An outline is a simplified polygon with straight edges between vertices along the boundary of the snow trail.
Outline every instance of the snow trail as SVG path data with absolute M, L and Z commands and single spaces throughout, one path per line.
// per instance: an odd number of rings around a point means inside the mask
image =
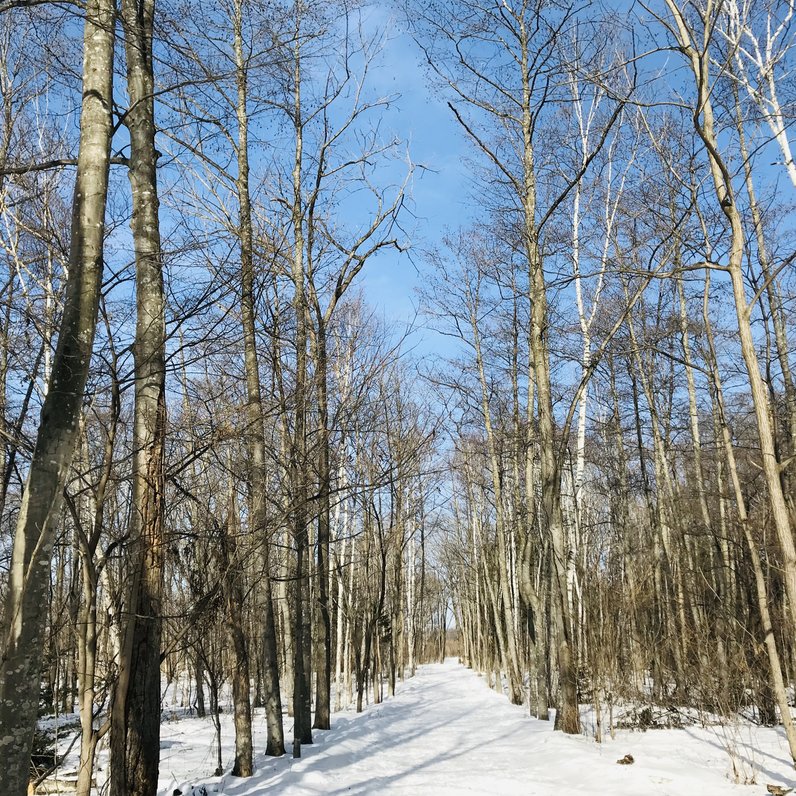
M 598 745 L 591 738 L 554 733 L 552 724 L 528 718 L 526 708 L 511 705 L 506 698 L 489 689 L 482 678 L 455 662 L 419 667 L 416 676 L 403 684 L 394 698 L 368 708 L 363 714 L 335 714 L 330 732 L 315 732 L 315 745 L 304 747 L 300 760 L 259 758 L 257 774 L 247 781 L 226 776 L 219 780 L 205 780 L 208 795 L 241 796 L 271 793 L 289 796 L 339 796 L 343 794 L 417 794 L 421 796 L 452 796 L 456 794 L 521 794 L 525 796 L 624 795 L 657 794 L 676 796 L 695 793 L 705 796 L 761 792 L 763 788 L 744 788 L 728 781 L 730 761 L 719 733 L 698 728 L 620 733 L 617 740 Z M 786 782 L 787 757 L 780 737 L 772 730 L 754 736 L 754 747 L 746 747 L 735 737 L 744 767 L 758 770 L 758 783 Z M 616 760 L 629 753 L 635 757 L 635 765 L 618 766 Z M 182 784 L 180 790 L 188 796 L 195 781 Z M 172 795 L 175 781 L 160 793 Z

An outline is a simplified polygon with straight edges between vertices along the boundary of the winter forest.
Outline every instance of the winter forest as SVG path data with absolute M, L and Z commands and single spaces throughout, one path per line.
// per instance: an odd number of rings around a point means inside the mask
M 532 749 L 516 739 L 529 727 L 588 756 L 606 748 L 605 776 L 642 776 L 630 740 L 714 732 L 725 790 L 775 779 L 794 785 L 796 653 L 796 139 L 796 5 L 793 0 L 429 0 L 0 0 L 0 757 L 5 795 L 51 792 L 143 796 L 171 793 L 444 793 L 388 783 L 295 789 L 302 770 L 392 716 L 422 728 L 438 700 L 475 755 L 492 735 L 534 776 Z M 164 773 L 173 724 L 202 743 L 199 769 L 181 778 Z M 374 754 L 412 757 L 413 739 L 387 729 Z M 581 780 L 579 793 L 683 793 L 628 780 L 604 791 Z M 738 737 L 772 749 L 755 774 Z M 460 776 L 478 776 L 479 757 L 458 757 Z M 263 770 L 286 778 L 266 788 Z M 544 776 L 570 765 L 564 753 Z M 478 793 L 515 792 L 496 783 Z

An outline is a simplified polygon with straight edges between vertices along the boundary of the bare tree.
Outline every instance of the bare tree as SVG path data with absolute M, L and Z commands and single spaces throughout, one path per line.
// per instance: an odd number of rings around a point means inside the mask
M 67 295 L 47 392 L 42 409 L 37 439 L 14 541 L 13 559 L 3 624 L 3 654 L 0 669 L 0 745 L 8 765 L 7 792 L 21 795 L 27 791 L 30 752 L 38 705 L 39 664 L 41 653 L 49 570 L 63 490 L 78 437 L 82 399 L 92 351 L 102 277 L 104 224 L 112 130 L 112 71 L 114 39 L 114 3 L 93 0 L 86 6 L 80 142 L 73 205 Z
M 155 146 L 153 43 L 154 0 L 123 0 L 120 15 L 124 31 L 129 104 L 124 121 L 130 136 L 129 175 L 133 206 L 131 225 L 136 262 L 135 401 L 133 444 L 134 454 L 130 530 L 132 566 L 122 637 L 118 677 L 112 705 L 111 746 L 112 750 L 111 793 L 153 796 L 157 790 L 159 765 L 160 711 L 161 613 L 163 585 L 164 457 L 166 422 L 165 370 L 165 321 L 162 255 L 158 215 L 157 162 L 159 154 Z

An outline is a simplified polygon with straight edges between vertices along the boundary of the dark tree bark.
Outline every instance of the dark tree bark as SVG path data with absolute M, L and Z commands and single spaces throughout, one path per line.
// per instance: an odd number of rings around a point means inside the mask
M 227 628 L 232 647 L 233 665 L 231 674 L 235 731 L 235 759 L 231 774 L 237 777 L 250 777 L 253 773 L 252 723 L 250 692 L 250 670 L 248 646 L 244 629 L 244 591 L 242 582 L 243 574 L 238 552 L 237 536 L 239 531 L 234 485 L 230 484 L 227 521 L 225 527 L 220 529 L 219 550 L 220 565 L 224 580 L 224 589 L 227 608 Z
M 294 423 L 290 467 L 292 511 L 292 529 L 296 551 L 294 599 L 294 755 L 300 755 L 301 744 L 312 744 L 312 724 L 310 672 L 311 664 L 311 620 L 309 607 L 310 573 L 308 520 L 307 406 L 307 347 L 308 339 L 307 308 L 305 282 L 306 276 L 304 223 L 305 219 L 302 191 L 302 175 L 304 132 L 301 89 L 302 81 L 300 31 L 297 17 L 297 38 L 294 47 L 294 94 L 293 121 L 295 141 L 292 187 L 291 219 L 293 230 L 293 246 L 291 270 L 294 291 L 293 306 L 295 321 L 295 347 L 296 351 L 294 397 Z
M 133 573 L 127 609 L 131 614 L 125 629 L 112 718 L 112 742 L 111 793 L 115 796 L 154 796 L 157 790 L 159 764 L 160 706 L 161 608 L 163 584 L 163 523 L 165 407 L 165 330 L 163 272 L 158 213 L 159 208 L 156 173 L 158 153 L 155 146 L 152 39 L 154 0 L 122 0 L 121 16 L 125 39 L 128 90 L 130 105 L 125 120 L 130 138 L 129 176 L 133 203 L 132 229 L 135 252 L 137 322 L 134 348 L 135 382 L 133 490 L 130 532 Z
M 317 466 L 319 475 L 318 501 L 317 568 L 319 612 L 318 635 L 318 662 L 315 717 L 313 727 L 323 730 L 330 729 L 331 697 L 331 621 L 329 607 L 329 566 L 330 544 L 330 491 L 331 487 L 329 413 L 328 400 L 328 358 L 325 323 L 319 316 L 315 336 L 315 359 L 318 387 L 317 405 L 319 417 L 318 428 L 319 445 Z

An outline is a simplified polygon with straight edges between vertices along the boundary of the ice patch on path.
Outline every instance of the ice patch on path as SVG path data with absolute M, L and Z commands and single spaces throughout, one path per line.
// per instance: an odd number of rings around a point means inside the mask
M 736 740 L 736 752 L 745 768 L 757 771 L 757 786 L 746 787 L 730 782 L 731 764 L 722 730 L 697 728 L 617 733 L 617 738 L 598 745 L 591 738 L 554 733 L 551 723 L 531 719 L 523 707 L 513 706 L 474 673 L 455 662 L 420 667 L 415 677 L 402 684 L 396 696 L 359 714 L 335 713 L 332 731 L 315 733 L 315 745 L 303 747 L 300 760 L 258 757 L 256 775 L 249 779 L 196 777 L 198 762 L 212 746 L 212 726 L 208 720 L 201 731 L 179 731 L 180 722 L 163 727 L 164 746 L 175 735 L 184 747 L 162 767 L 160 796 L 172 796 L 176 787 L 186 796 L 204 796 L 198 786 L 206 788 L 207 796 L 253 796 L 257 794 L 283 794 L 287 796 L 338 796 L 345 794 L 399 794 L 425 796 L 459 796 L 466 794 L 541 796 L 683 796 L 694 793 L 703 796 L 763 793 L 766 782 L 794 785 L 795 775 L 788 763 L 787 748 L 780 731 L 748 727 Z M 634 757 L 633 765 L 616 765 L 626 753 Z

